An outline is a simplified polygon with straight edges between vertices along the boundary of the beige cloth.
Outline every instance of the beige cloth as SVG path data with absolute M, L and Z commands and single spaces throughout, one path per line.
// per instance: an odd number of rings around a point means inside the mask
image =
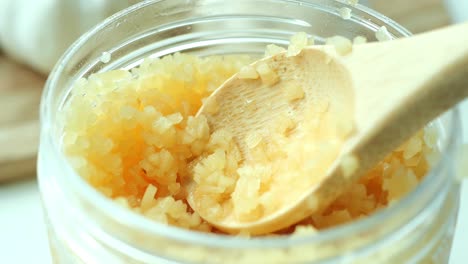
M 13 0 L 0 0 L 0 46 L 7 53 L 19 61 L 28 65 L 42 73 L 48 73 L 62 54 L 70 44 L 74 41 L 83 33 L 110 15 L 128 6 L 130 0 Z
M 0 55 L 0 181 L 8 179 L 31 175 L 35 168 L 35 163 L 38 140 L 38 109 L 41 92 L 45 78 L 26 67 L 14 62 L 3 55 Z

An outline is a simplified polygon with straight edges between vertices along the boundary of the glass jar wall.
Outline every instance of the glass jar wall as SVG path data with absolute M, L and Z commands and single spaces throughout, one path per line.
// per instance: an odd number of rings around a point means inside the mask
M 453 111 L 434 121 L 440 135 L 438 144 L 442 155 L 423 182 L 408 196 L 396 204 L 365 219 L 307 236 L 250 239 L 198 233 L 156 223 L 121 207 L 92 188 L 71 167 L 61 149 L 61 125 L 57 116 L 67 100 L 74 82 L 93 73 L 120 68 L 130 69 L 140 64 L 143 58 L 150 56 L 158 57 L 177 52 L 193 53 L 201 56 L 244 53 L 262 55 L 267 44 L 286 45 L 291 35 L 302 30 L 316 37 L 316 43 L 323 43 L 325 38 L 336 35 L 352 38 L 359 35 L 374 41 L 375 32 L 384 25 L 395 38 L 410 36 L 409 32 L 389 19 L 362 6 L 350 6 L 337 1 L 317 0 L 303 1 L 281 0 L 241 0 L 235 1 L 197 0 L 143 1 L 111 17 L 86 34 L 70 47 L 55 68 L 48 80 L 42 103 L 41 116 L 41 138 L 38 165 L 38 173 L 53 257 L 56 263 L 447 263 L 459 202 L 459 186 L 454 177 L 454 155 L 460 138 L 458 113 Z M 339 10 L 344 6 L 352 8 L 352 19 L 342 20 Z M 100 57 L 104 51 L 111 54 L 111 61 L 104 64 Z

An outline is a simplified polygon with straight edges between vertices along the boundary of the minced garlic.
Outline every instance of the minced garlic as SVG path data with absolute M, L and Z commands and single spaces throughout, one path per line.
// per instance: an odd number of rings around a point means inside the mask
M 308 45 L 309 45 L 309 39 L 306 33 L 304 32 L 299 32 L 297 33 L 291 37 L 287 52 L 287 56 L 295 56 L 300 53 L 300 51 Z
M 71 96 L 62 113 L 64 151 L 77 172 L 99 191 L 124 207 L 161 223 L 204 232 L 219 232 L 192 210 L 187 201 L 187 183 L 192 180 L 199 186 L 193 195 L 199 195 L 203 209 L 211 218 L 222 218 L 232 211 L 241 221 L 249 221 L 270 213 L 295 198 L 283 196 L 287 190 L 299 190 L 314 183 L 312 178 L 295 177 L 304 171 L 319 173 L 338 156 L 341 147 L 339 139 L 347 137 L 353 130 L 353 123 L 344 121 L 326 125 L 325 135 L 331 136 L 330 140 L 318 141 L 314 144 L 304 144 L 299 134 L 303 131 L 311 131 L 328 112 L 333 102 L 323 101 L 310 106 L 309 112 L 318 119 L 308 124 L 299 123 L 289 115 L 273 116 L 276 125 L 247 137 L 247 145 L 255 155 L 256 164 L 243 164 L 241 154 L 230 131 L 221 130 L 211 131 L 206 116 L 194 116 L 204 102 L 207 113 L 216 113 L 220 106 L 216 101 L 206 99 L 219 85 L 238 71 L 238 78 L 259 79 L 268 86 L 279 82 L 278 74 L 266 63 L 249 66 L 253 60 L 247 56 L 237 55 L 220 57 L 216 56 L 202 58 L 185 54 L 175 54 L 156 59 L 146 59 L 140 66 L 129 71 L 118 70 L 95 74 L 86 79 L 78 80 L 73 87 Z M 436 157 L 436 134 L 427 130 L 418 133 L 362 177 L 323 211 L 316 213 L 290 228 L 295 234 L 310 233 L 368 216 L 403 197 L 419 183 Z M 281 89 L 286 104 L 291 104 L 307 96 L 303 88 L 294 81 L 289 81 Z M 291 39 L 291 46 L 288 50 L 289 55 L 294 56 L 311 41 L 305 33 L 300 33 Z M 343 156 L 342 171 L 346 178 L 360 167 L 358 156 Z M 328 40 L 343 55 L 352 51 L 351 41 L 342 37 L 335 37 Z M 266 54 L 272 55 L 285 51 L 282 47 L 269 45 Z M 291 145 L 284 145 L 285 138 L 298 137 Z M 311 199 L 308 203 L 312 209 L 316 207 L 317 200 Z M 362 38 L 355 38 L 354 44 L 363 43 Z M 249 237 L 251 234 L 241 232 L 241 236 Z M 387 35 L 383 28 L 378 34 Z M 283 161 L 276 164 L 268 161 Z M 297 154 L 304 153 L 304 158 Z
M 347 7 L 343 7 L 339 9 L 340 16 L 344 19 L 347 20 L 351 18 L 351 16 L 352 10 L 349 8 Z
M 279 77 L 276 73 L 268 64 L 264 62 L 261 62 L 256 65 L 256 71 L 259 75 L 263 83 L 270 86 L 275 84 L 279 81 Z
M 249 65 L 247 66 L 242 67 L 237 76 L 241 79 L 258 79 L 259 77 L 259 75 L 257 71 L 253 66 Z
M 358 45 L 367 43 L 367 38 L 366 38 L 363 36 L 356 36 L 353 40 L 353 45 Z
M 348 39 L 344 37 L 340 36 L 335 36 L 330 38 L 329 37 L 326 41 L 326 44 L 329 45 L 333 45 L 338 53 L 341 55 L 345 55 L 350 53 L 352 50 L 352 42 Z
M 392 38 L 391 34 L 390 34 L 385 26 L 381 26 L 376 32 L 375 35 L 376 39 L 380 42 L 391 40 Z

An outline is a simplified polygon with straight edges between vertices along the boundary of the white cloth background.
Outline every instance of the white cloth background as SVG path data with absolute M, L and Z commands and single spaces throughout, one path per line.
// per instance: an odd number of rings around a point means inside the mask
M 110 15 L 128 6 L 133 1 L 123 0 L 6 0 L 0 0 L 0 46 L 9 55 L 43 73 L 48 73 L 68 46 L 84 32 Z
M 448 11 L 450 12 L 454 22 L 457 22 L 468 21 L 468 0 L 445 0 Z

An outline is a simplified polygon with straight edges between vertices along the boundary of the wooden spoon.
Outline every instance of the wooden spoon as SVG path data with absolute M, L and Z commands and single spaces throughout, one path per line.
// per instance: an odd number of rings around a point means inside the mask
M 291 178 L 291 189 L 285 187 L 283 195 L 287 201 L 274 211 L 251 220 L 240 219 L 230 212 L 223 218 L 210 218 L 202 207 L 201 197 L 194 194 L 196 187 L 189 189 L 189 202 L 195 211 L 216 227 L 230 233 L 245 231 L 251 234 L 264 234 L 285 228 L 324 208 L 345 191 L 350 184 L 357 181 L 363 174 L 430 121 L 468 96 L 468 24 L 466 23 L 408 38 L 354 46 L 352 52 L 343 56 L 336 53 L 333 47 L 327 46 L 306 47 L 298 56 L 287 56 L 284 52 L 251 64 L 254 68 L 266 63 L 279 77 L 278 82 L 271 84 L 272 79 L 251 79 L 239 78 L 239 73 L 228 80 L 211 95 L 198 113 L 206 116 L 211 130 L 225 129 L 232 132 L 245 163 L 253 163 L 255 158 L 245 139 L 276 124 L 278 116 L 292 116 L 298 126 L 312 122 L 306 106 L 316 106 L 331 116 L 338 116 L 343 120 L 354 120 L 353 133 L 348 136 L 333 160 L 326 165 L 323 175 L 296 175 L 309 179 L 303 188 Z M 293 101 L 285 101 L 282 89 L 292 82 L 303 87 L 304 97 Z M 316 136 L 299 138 L 304 146 L 318 143 Z M 301 153 L 304 149 L 299 147 L 296 152 Z M 216 111 L 212 111 L 214 105 L 218 106 Z M 264 133 L 268 142 L 268 133 Z M 291 166 L 291 171 L 298 167 Z

